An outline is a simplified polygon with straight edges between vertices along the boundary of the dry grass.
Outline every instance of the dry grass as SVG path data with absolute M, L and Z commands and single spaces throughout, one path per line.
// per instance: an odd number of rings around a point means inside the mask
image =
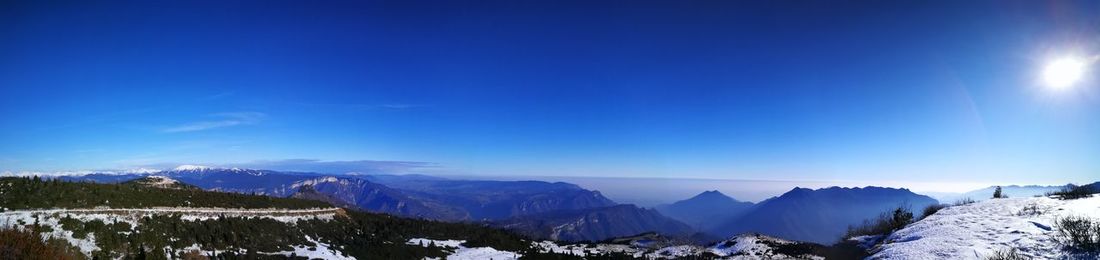
M 44 240 L 37 234 L 33 232 L 14 229 L 0 229 L 0 259 L 4 260 L 27 259 L 50 259 L 65 260 L 86 259 L 83 254 L 65 242 L 58 239 Z

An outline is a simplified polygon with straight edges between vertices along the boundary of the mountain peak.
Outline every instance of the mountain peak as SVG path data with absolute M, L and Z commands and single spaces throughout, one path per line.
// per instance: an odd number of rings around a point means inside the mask
M 212 167 L 205 166 L 199 165 L 181 165 L 176 167 L 172 170 L 179 171 L 188 171 L 205 170 L 212 169 Z
M 733 199 L 728 196 L 716 190 L 712 190 L 708 191 L 705 191 L 697 195 L 690 199 Z

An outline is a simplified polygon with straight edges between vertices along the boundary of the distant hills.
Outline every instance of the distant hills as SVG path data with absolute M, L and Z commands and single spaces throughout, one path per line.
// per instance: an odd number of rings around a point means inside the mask
M 837 242 L 850 225 L 855 225 L 896 207 L 903 206 L 918 211 L 928 205 L 937 204 L 936 200 L 927 196 L 916 194 L 906 189 L 882 188 L 878 187 L 852 188 L 831 187 L 817 190 L 802 188 L 795 188 L 788 192 L 755 205 L 741 216 L 730 219 L 706 232 L 724 237 L 745 233 L 761 233 L 788 239 L 826 244 L 831 244 Z
M 690 225 L 694 228 L 701 230 L 706 230 L 711 229 L 727 220 L 741 215 L 749 210 L 753 207 L 753 203 L 738 201 L 716 190 L 701 193 L 691 198 L 670 204 L 660 205 L 656 207 L 658 211 L 667 216 L 681 221 Z
M 1001 192 L 1009 197 L 1031 197 L 1044 195 L 1049 192 L 1060 190 L 1066 187 L 1066 185 L 1053 185 L 1049 186 L 1037 185 L 1008 185 L 999 187 L 1003 188 Z M 942 203 L 951 203 L 963 199 L 969 199 L 977 201 L 985 200 L 991 198 L 997 186 L 990 186 L 984 188 L 963 193 L 956 193 L 940 194 L 935 198 Z
M 826 244 L 831 244 L 837 242 L 850 225 L 856 225 L 879 214 L 900 206 L 907 207 L 917 212 L 928 205 L 936 204 L 938 200 L 903 189 L 873 187 L 859 188 L 848 188 L 832 187 L 823 189 L 795 188 L 779 196 L 768 199 L 757 204 L 738 201 L 717 191 L 707 191 L 688 199 L 656 207 L 661 213 L 689 224 L 701 231 L 716 237 L 727 237 L 748 233 L 760 233 L 787 239 Z

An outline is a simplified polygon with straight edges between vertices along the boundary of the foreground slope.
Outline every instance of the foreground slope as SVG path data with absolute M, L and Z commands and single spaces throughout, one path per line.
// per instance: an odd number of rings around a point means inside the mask
M 1016 249 L 1019 254 L 1037 259 L 1071 259 L 1075 256 L 1066 252 L 1053 236 L 1056 231 L 1055 220 L 1067 216 L 1082 216 L 1100 220 L 1100 197 L 1095 197 L 1073 200 L 1060 200 L 1044 197 L 993 199 L 971 204 L 948 207 L 926 218 L 895 232 L 885 239 L 884 244 L 874 249 L 873 259 L 985 259 L 995 252 Z

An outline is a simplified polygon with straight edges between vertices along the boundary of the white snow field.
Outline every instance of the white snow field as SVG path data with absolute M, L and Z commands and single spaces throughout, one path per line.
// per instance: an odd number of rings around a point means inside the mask
M 1018 253 L 1035 259 L 1057 259 L 1074 258 L 1062 250 L 1062 246 L 1053 237 L 1055 220 L 1060 217 L 1071 216 L 1082 216 L 1100 220 L 1100 195 L 1095 197 L 1073 200 L 1060 200 L 1044 197 L 993 199 L 965 205 L 948 207 L 926 218 L 895 232 L 886 238 L 885 243 L 874 249 L 870 259 L 983 259 L 995 252 L 1016 249 Z
M 448 260 L 480 260 L 484 259 L 503 260 L 515 260 L 523 255 L 514 252 L 498 250 L 488 247 L 481 247 L 469 248 L 462 245 L 466 240 L 436 240 L 421 238 L 413 238 L 406 242 L 406 244 L 413 245 L 422 245 L 426 247 L 434 243 L 436 246 L 448 248 L 452 253 L 445 258 Z
M 84 238 L 75 238 L 72 231 L 63 230 L 59 223 L 61 219 L 67 217 L 79 220 L 83 222 L 98 220 L 106 224 L 121 223 L 127 223 L 134 231 L 144 216 L 164 215 L 178 215 L 183 221 L 198 221 L 216 219 L 221 217 L 266 218 L 290 224 L 295 224 L 300 220 L 318 219 L 323 220 L 332 220 L 335 216 L 344 214 L 341 208 L 327 208 L 292 210 L 284 209 L 245 209 L 221 208 L 154 207 L 153 208 L 117 209 L 107 208 L 85 209 L 62 209 L 20 210 L 0 212 L 0 227 L 9 228 L 20 228 L 35 223 L 50 227 L 52 231 L 42 234 L 43 238 L 57 238 L 62 239 L 79 248 L 82 253 L 89 255 L 93 252 L 98 250 L 94 234 L 89 234 Z M 334 250 L 329 250 L 328 246 L 307 237 L 315 245 L 304 245 L 294 246 L 296 252 L 273 252 L 264 254 L 288 255 L 294 253 L 300 256 L 315 256 L 327 259 L 344 259 L 341 253 Z M 197 250 L 207 255 L 223 252 L 215 250 L 205 250 L 196 245 L 190 247 L 174 249 L 173 255 L 193 250 Z
M 670 246 L 654 249 L 621 244 L 571 245 L 560 245 L 552 241 L 535 242 L 532 244 L 543 252 L 571 253 L 578 256 L 583 256 L 613 252 L 629 254 L 637 258 L 650 259 L 672 259 L 684 257 L 701 255 L 705 252 L 712 253 L 724 259 L 822 259 L 822 257 L 809 255 L 791 256 L 776 253 L 769 244 L 789 244 L 795 242 L 756 234 L 742 234 L 707 247 L 691 245 L 682 245 Z

